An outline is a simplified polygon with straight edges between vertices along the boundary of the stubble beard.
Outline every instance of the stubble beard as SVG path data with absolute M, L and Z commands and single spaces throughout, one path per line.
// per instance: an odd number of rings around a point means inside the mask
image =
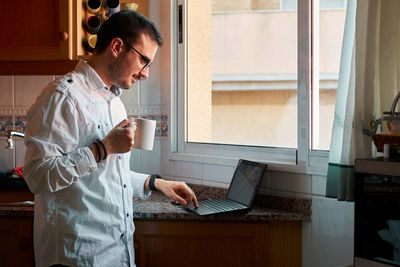
M 121 80 L 122 73 L 121 68 L 121 58 L 117 58 L 114 62 L 110 63 L 107 67 L 108 74 L 110 78 L 111 84 L 119 88 L 126 89 L 130 89 L 130 85 L 129 85 L 125 83 Z

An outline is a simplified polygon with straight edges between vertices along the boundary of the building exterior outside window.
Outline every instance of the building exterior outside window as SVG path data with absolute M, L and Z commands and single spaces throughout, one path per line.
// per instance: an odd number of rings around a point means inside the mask
M 246 0 L 240 1 L 220 0 L 210 1 L 187 1 L 187 126 L 187 142 L 198 143 L 210 143 L 252 146 L 298 148 L 298 55 L 298 23 L 297 0 Z M 329 149 L 331 131 L 333 120 L 346 8 L 345 0 L 320 0 L 314 7 L 313 44 L 313 78 L 319 81 L 313 83 L 312 95 L 314 103 L 312 113 L 312 149 Z

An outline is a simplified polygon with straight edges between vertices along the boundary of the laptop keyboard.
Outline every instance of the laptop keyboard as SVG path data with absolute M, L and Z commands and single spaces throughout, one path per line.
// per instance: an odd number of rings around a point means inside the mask
M 199 204 L 202 206 L 207 208 L 213 211 L 219 212 L 223 212 L 228 211 L 242 209 L 244 208 L 244 206 L 238 203 L 233 202 L 228 200 L 222 199 L 208 199 L 204 200 L 201 200 Z

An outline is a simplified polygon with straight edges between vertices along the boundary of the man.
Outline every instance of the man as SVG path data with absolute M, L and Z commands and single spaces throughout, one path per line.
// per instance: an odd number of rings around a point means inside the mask
M 193 201 L 197 207 L 196 195 L 185 183 L 156 179 L 152 176 L 129 171 L 130 153 L 134 143 L 135 124 L 128 120 L 124 107 L 119 97 L 122 89 L 129 89 L 134 82 L 148 77 L 150 64 L 153 60 L 158 48 L 162 43 L 162 37 L 156 25 L 142 15 L 132 11 L 122 11 L 111 16 L 103 25 L 98 35 L 98 42 L 95 50 L 88 62 L 80 61 L 75 70 L 62 78 L 49 84 L 42 92 L 28 113 L 28 121 L 25 133 L 26 154 L 24 172 L 25 178 L 31 190 L 35 195 L 34 240 L 35 259 L 37 267 L 60 266 L 135 266 L 134 259 L 133 240 L 134 226 L 132 216 L 132 195 L 145 199 L 150 195 L 150 189 L 160 191 L 173 200 L 185 205 Z

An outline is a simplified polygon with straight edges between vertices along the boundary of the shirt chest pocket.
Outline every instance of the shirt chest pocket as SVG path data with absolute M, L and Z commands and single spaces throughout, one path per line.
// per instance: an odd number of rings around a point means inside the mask
M 96 123 L 88 123 L 86 129 L 86 142 L 88 145 L 93 143 L 98 139 L 102 140 L 111 130 L 112 126 L 110 122 L 98 122 Z

